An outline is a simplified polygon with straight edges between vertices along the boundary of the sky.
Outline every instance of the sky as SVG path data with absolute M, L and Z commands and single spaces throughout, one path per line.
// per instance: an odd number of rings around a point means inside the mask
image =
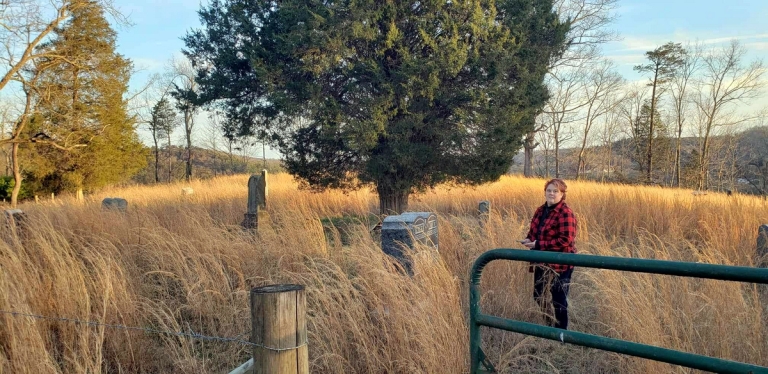
M 748 50 L 748 60 L 759 58 L 768 61 L 768 0 L 619 0 L 618 7 L 615 12 L 617 16 L 612 28 L 619 33 L 620 40 L 608 43 L 603 49 L 603 54 L 614 61 L 620 73 L 628 80 L 639 80 L 643 78 L 632 70 L 633 66 L 644 62 L 644 53 L 670 41 L 681 43 L 699 41 L 708 46 L 723 45 L 733 39 L 739 39 Z M 118 37 L 118 52 L 131 59 L 138 70 L 132 77 L 131 86 L 136 89 L 145 83 L 149 74 L 162 71 L 167 62 L 174 54 L 179 55 L 184 45 L 180 38 L 190 30 L 201 27 L 197 13 L 201 4 L 199 0 L 115 0 L 116 5 L 134 25 L 117 27 Z M 749 110 L 768 107 L 768 91 L 763 98 L 755 101 Z M 267 158 L 278 157 L 276 152 L 268 151 Z M 207 122 L 203 115 L 198 121 Z

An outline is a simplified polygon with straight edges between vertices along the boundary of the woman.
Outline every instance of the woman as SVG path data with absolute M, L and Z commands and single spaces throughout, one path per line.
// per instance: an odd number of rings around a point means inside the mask
M 532 219 L 526 239 L 522 240 L 521 244 L 530 249 L 558 252 L 575 253 L 576 219 L 572 211 L 565 202 L 567 186 L 561 179 L 552 179 L 545 184 L 545 193 L 546 203 L 537 209 Z M 542 264 L 532 263 L 531 269 L 534 273 L 534 298 L 544 312 L 547 324 L 557 328 L 567 329 L 568 325 L 567 298 L 573 266 L 557 264 Z M 554 306 L 554 322 L 549 312 L 549 300 L 543 299 L 545 287 L 549 288 L 552 298 L 551 302 Z

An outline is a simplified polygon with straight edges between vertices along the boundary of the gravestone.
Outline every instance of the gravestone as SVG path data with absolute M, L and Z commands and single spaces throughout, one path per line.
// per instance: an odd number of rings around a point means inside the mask
M 82 202 L 84 199 L 83 191 L 81 188 L 77 190 L 77 194 L 76 195 L 77 201 Z
M 248 182 L 247 212 L 245 213 L 243 222 L 240 224 L 246 229 L 258 229 L 258 212 L 260 206 L 266 207 L 266 170 L 263 170 L 261 175 L 251 175 Z
M 249 193 L 249 206 L 252 197 L 261 209 L 266 209 L 268 191 L 267 174 L 267 170 L 262 170 L 261 175 L 252 175 L 249 179 L 248 185 Z
M 12 228 L 20 228 L 24 223 L 26 219 L 26 214 L 22 210 L 18 209 L 9 209 L 4 211 L 5 216 L 7 224 Z
M 128 204 L 126 200 L 118 197 L 114 198 L 108 197 L 102 200 L 102 210 L 115 210 L 124 213 L 127 211 Z
M 428 212 L 408 212 L 398 215 L 391 215 L 385 218 L 382 224 L 381 232 L 382 250 L 388 255 L 393 257 L 399 261 L 409 275 L 413 275 L 412 268 L 412 264 L 405 251 L 413 251 L 417 243 L 431 247 L 436 251 L 439 249 L 438 244 L 438 234 L 437 217 L 434 213 Z
M 191 187 L 185 187 L 183 188 L 182 189 L 182 195 L 189 196 L 187 195 L 191 195 L 195 192 L 194 191 Z
M 478 206 L 479 220 L 481 227 L 484 227 L 487 222 L 488 222 L 490 215 L 490 211 L 491 205 L 490 201 L 484 200 L 480 201 Z

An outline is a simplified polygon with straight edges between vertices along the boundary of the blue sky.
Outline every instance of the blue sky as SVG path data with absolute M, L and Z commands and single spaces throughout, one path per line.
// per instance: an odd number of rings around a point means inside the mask
M 629 80 L 642 79 L 632 70 L 633 66 L 644 61 L 644 53 L 669 41 L 679 42 L 700 41 L 709 46 L 725 43 L 734 38 L 739 39 L 749 50 L 749 59 L 760 58 L 768 62 L 768 0 L 731 0 L 725 2 L 721 0 L 619 0 L 618 17 L 612 28 L 621 35 L 621 40 L 607 44 L 604 48 L 604 55 L 614 60 L 620 72 Z M 131 78 L 132 87 L 139 87 L 145 82 L 149 73 L 162 71 L 164 65 L 175 53 L 179 55 L 184 43 L 179 39 L 191 29 L 200 27 L 197 11 L 200 7 L 200 0 L 116 0 L 116 4 L 129 18 L 134 26 L 117 28 L 118 36 L 118 52 L 133 60 L 136 68 L 141 70 Z M 768 106 L 768 93 L 766 97 L 754 103 L 755 108 Z M 274 157 L 276 153 L 270 153 L 267 157 Z

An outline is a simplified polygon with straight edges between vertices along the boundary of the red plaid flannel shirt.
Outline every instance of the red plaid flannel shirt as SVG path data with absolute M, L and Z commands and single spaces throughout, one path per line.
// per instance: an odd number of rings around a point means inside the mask
M 536 244 L 539 250 L 570 253 L 577 253 L 574 244 L 576 235 L 577 223 L 576 219 L 572 211 L 563 200 L 551 210 L 540 233 L 538 230 L 540 220 L 543 213 L 544 205 L 538 208 L 535 213 L 531 222 L 529 231 L 526 238 L 532 241 L 537 241 Z M 550 264 L 543 264 L 558 273 L 562 273 L 572 268 L 572 265 Z M 533 271 L 533 267 L 530 267 L 529 271 Z M 531 265 L 538 265 L 536 262 Z

